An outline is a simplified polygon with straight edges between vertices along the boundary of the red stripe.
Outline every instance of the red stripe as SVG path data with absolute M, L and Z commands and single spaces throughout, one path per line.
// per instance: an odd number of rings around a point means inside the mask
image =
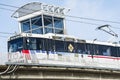
M 22 50 L 22 53 L 25 54 L 29 54 L 29 50 Z
M 22 50 L 22 52 L 27 60 L 31 60 L 30 53 L 29 55 L 29 50 Z
M 107 56 L 96 56 L 92 55 L 94 56 L 89 55 L 88 57 L 99 58 L 112 59 L 116 60 L 120 60 L 120 56 L 119 58 Z

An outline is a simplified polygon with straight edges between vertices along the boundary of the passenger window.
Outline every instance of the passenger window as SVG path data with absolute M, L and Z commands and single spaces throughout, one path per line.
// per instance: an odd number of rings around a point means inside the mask
M 61 18 L 54 18 L 54 24 L 55 28 L 57 28 L 62 29 L 63 27 L 63 19 Z
M 30 19 L 26 20 L 21 22 L 22 28 L 22 32 L 28 32 L 29 34 L 30 30 Z
M 27 38 L 27 49 L 36 50 L 37 49 L 36 42 L 36 38 Z
M 110 47 L 106 47 L 105 45 L 103 53 L 104 56 L 110 56 L 111 54 L 111 52 Z

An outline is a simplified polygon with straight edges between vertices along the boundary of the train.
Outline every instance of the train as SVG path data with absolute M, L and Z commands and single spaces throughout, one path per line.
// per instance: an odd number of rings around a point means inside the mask
M 104 69 L 120 70 L 120 44 L 115 42 L 106 42 L 95 40 L 97 39 L 91 40 L 87 40 L 75 37 L 76 36 L 69 35 L 67 34 L 65 20 L 66 15 L 65 14 L 66 10 L 67 12 L 70 11 L 65 9 L 65 8 L 53 5 L 50 5 L 42 3 L 37 2 L 33 2 L 31 3 L 25 4 L 25 5 L 21 7 L 13 13 L 13 17 L 17 18 L 19 25 L 19 29 L 20 33 L 9 37 L 8 42 L 8 62 L 5 64 L 16 65 L 23 65 L 28 66 L 26 65 L 33 66 L 46 66 L 63 67 L 68 68 L 66 67 L 81 68 L 85 68 Z M 105 25 L 100 27 L 97 29 L 101 29 L 106 26 L 108 27 L 108 25 Z M 104 30 L 102 31 L 104 31 L 112 35 L 112 36 L 116 36 L 116 33 L 115 35 L 108 32 Z
M 61 34 L 52 34 L 54 33 L 40 34 L 22 33 L 15 36 L 10 37 L 8 41 L 8 62 L 12 64 L 25 65 L 29 65 L 48 66 L 53 66 L 72 67 L 78 67 L 97 68 L 102 69 L 100 68 L 107 69 L 120 69 L 120 44 L 105 42 L 103 42 L 95 40 L 85 40 L 77 38 L 73 36 Z

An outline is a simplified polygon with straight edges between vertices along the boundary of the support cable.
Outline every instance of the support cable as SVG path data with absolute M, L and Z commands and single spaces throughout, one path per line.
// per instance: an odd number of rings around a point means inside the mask
M 0 71 L 0 75 L 7 74 L 8 72 L 8 74 L 13 72 L 17 70 L 18 66 L 17 65 L 13 66 L 15 65 L 9 65 L 5 71 L 1 72 Z
M 7 69 L 5 71 L 1 72 L 0 71 L 0 75 L 4 74 L 8 72 L 11 66 L 10 64 Z
M 12 70 L 7 72 L 7 73 L 11 73 L 15 71 L 16 71 L 16 70 L 18 67 L 16 64 Z

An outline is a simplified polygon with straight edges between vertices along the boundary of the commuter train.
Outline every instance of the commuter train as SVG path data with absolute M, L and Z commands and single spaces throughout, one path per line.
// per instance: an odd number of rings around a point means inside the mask
M 21 33 L 21 34 L 14 36 L 10 37 L 8 41 L 8 62 L 11 64 L 25 65 L 29 65 L 48 66 L 53 66 L 72 67 L 78 67 L 78 68 L 82 67 L 91 68 L 116 69 L 120 69 L 120 44 L 106 42 L 102 42 L 95 40 L 90 40 L 92 41 L 80 39 L 73 36 L 66 35 L 60 34 L 55 34 L 51 33 L 45 34 L 37 34 L 25 33 Z

